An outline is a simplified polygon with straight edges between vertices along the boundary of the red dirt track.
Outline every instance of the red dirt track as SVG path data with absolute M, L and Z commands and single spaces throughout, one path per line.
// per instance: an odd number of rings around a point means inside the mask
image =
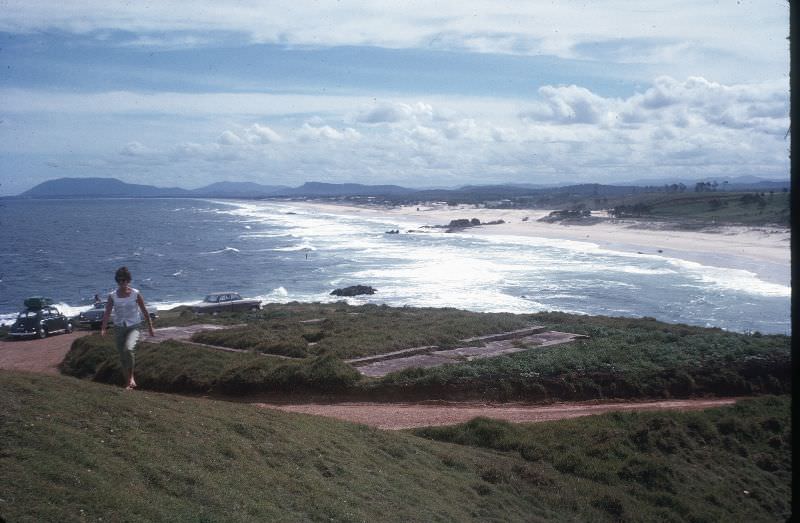
M 596 401 L 552 404 L 548 405 L 505 403 L 488 404 L 475 402 L 397 403 L 388 404 L 378 403 L 304 404 L 295 405 L 256 403 L 260 407 L 276 409 L 284 411 L 326 416 L 368 425 L 383 429 L 396 430 L 427 426 L 451 425 L 465 422 L 480 416 L 512 422 L 541 422 L 601 414 L 614 411 L 697 410 L 734 404 L 738 398 L 704 398 L 697 399 L 626 402 L 600 402 Z

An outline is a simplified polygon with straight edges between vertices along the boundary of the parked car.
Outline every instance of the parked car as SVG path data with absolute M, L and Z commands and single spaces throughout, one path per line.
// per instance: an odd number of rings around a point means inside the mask
M 261 301 L 253 299 L 243 299 L 238 293 L 230 292 L 224 292 L 222 293 L 216 293 L 208 294 L 200 304 L 193 306 L 192 310 L 197 313 L 210 313 L 215 314 L 221 312 L 241 311 L 252 310 L 261 310 Z
M 19 313 L 17 318 L 10 330 L 9 335 L 13 337 L 18 337 L 37 336 L 40 338 L 46 338 L 49 334 L 64 333 L 69 333 L 73 331 L 73 325 L 71 320 L 64 315 L 54 306 L 49 305 L 39 308 L 27 308 Z
M 105 310 L 106 302 L 96 302 L 91 309 L 81 312 L 78 317 L 78 323 L 82 326 L 88 327 L 94 329 L 101 327 L 102 320 Z M 150 316 L 153 320 L 157 318 L 157 309 L 149 306 L 147 309 Z M 108 324 L 113 326 L 113 316 L 109 318 Z

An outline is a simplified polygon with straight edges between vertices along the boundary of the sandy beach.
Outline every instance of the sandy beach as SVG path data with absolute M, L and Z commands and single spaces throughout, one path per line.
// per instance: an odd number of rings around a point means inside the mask
M 657 222 L 626 220 L 604 220 L 590 225 L 579 225 L 543 222 L 538 220 L 549 214 L 550 210 L 510 209 L 490 209 L 440 204 L 395 207 L 381 206 L 361 206 L 316 202 L 293 202 L 294 205 L 336 215 L 354 215 L 385 220 L 403 233 L 427 226 L 446 225 L 452 220 L 477 218 L 482 223 L 503 220 L 502 224 L 486 225 L 464 229 L 460 234 L 481 235 L 500 235 L 510 237 L 531 237 L 586 242 L 598 247 L 615 251 L 668 257 L 709 266 L 751 271 L 764 281 L 789 286 L 791 269 L 790 232 L 788 228 L 774 226 L 756 227 L 732 226 L 718 226 L 700 231 L 689 231 L 669 229 Z

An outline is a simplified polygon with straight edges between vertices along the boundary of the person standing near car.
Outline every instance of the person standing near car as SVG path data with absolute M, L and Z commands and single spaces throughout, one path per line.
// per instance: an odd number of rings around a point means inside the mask
M 137 386 L 134 378 L 135 348 L 140 336 L 139 328 L 143 317 L 146 321 L 150 336 L 155 336 L 151 319 L 142 296 L 137 289 L 130 287 L 132 276 L 127 267 L 120 267 L 115 274 L 115 279 L 118 285 L 117 289 L 109 294 L 101 325 L 101 335 L 106 336 L 108 321 L 113 313 L 116 346 L 119 353 L 122 367 L 127 382 L 126 389 L 132 389 Z

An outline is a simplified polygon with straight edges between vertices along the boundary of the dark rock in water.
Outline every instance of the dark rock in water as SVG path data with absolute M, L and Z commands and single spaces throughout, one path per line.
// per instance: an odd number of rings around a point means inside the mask
M 478 218 L 474 218 L 470 219 L 459 219 L 451 220 L 447 226 L 436 226 L 434 227 L 446 228 L 446 232 L 458 232 L 466 228 L 487 225 L 503 224 L 505 221 L 501 219 L 482 223 Z
M 472 220 L 466 219 L 457 219 L 451 220 L 447 227 L 451 229 L 464 228 L 477 225 L 480 225 L 480 220 L 473 218 Z
M 378 291 L 370 286 L 356 285 L 334 290 L 329 294 L 337 296 L 352 296 L 368 294 L 369 295 L 373 294 Z
M 401 232 L 398 230 L 388 230 L 390 231 L 386 231 L 385 234 L 398 234 Z

